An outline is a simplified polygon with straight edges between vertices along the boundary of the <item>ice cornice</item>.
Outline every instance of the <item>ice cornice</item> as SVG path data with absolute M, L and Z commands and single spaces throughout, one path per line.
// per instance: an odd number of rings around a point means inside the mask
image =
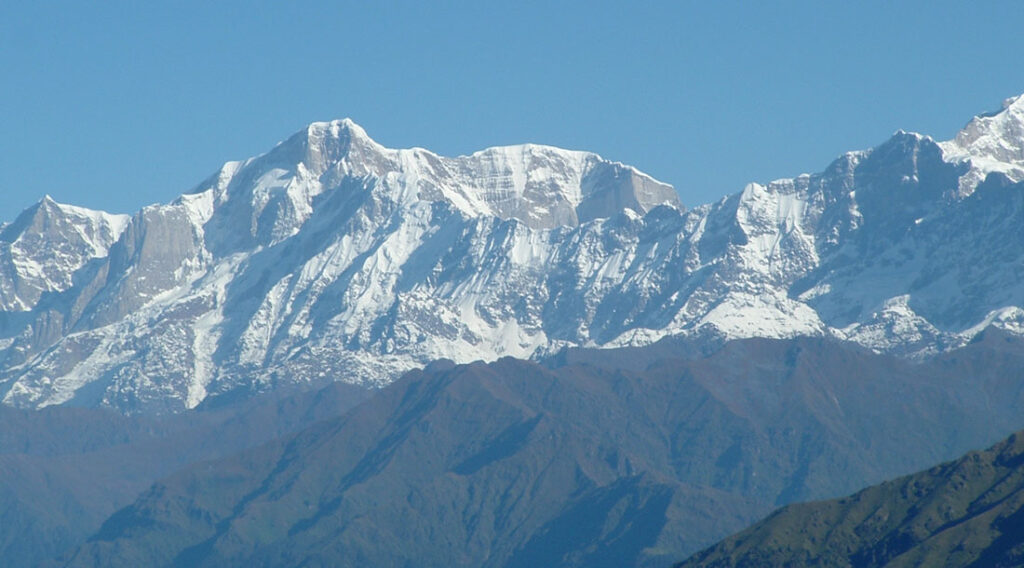
M 372 139 L 361 126 L 349 118 L 344 118 L 325 122 L 322 121 L 310 123 L 305 129 L 306 139 L 311 140 L 322 138 L 345 139 L 353 141 L 359 141 L 383 149 L 384 147 Z
M 1013 108 L 1014 108 L 1024 105 L 1024 94 L 1018 95 L 1007 98 L 1002 102 L 1001 108 L 995 111 L 978 114 L 975 118 L 979 119 L 994 118 Z
M 1008 147 L 1018 150 L 1024 145 L 1024 101 L 1024 94 L 1004 100 L 1001 111 L 979 114 L 970 120 L 956 135 L 953 140 L 941 143 L 953 152 L 959 150 L 966 155 L 974 153 L 990 153 L 999 146 Z M 1024 152 L 1016 156 L 1024 160 Z
M 927 141 L 934 142 L 934 140 L 931 136 L 913 131 L 909 131 L 902 129 L 897 129 L 890 138 L 908 138 L 920 142 Z
M 558 155 L 579 160 L 591 159 L 604 160 L 599 156 L 591 152 L 565 149 L 553 146 L 533 143 L 520 143 L 522 144 L 503 145 L 488 147 L 474 152 L 468 155 L 457 156 L 456 159 L 468 159 L 481 158 L 496 154 L 512 156 L 543 155 Z

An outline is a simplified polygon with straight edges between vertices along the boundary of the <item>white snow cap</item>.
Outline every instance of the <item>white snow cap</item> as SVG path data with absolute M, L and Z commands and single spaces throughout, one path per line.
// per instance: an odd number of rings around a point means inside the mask
M 659 205 L 667 204 L 682 208 L 674 188 L 630 166 L 607 160 L 596 154 L 536 144 L 524 144 L 488 148 L 465 156 L 443 157 L 421 148 L 388 149 L 375 141 L 350 118 L 326 122 L 315 122 L 279 145 L 265 157 L 274 163 L 301 168 L 317 178 L 330 171 L 337 175 L 371 176 L 380 179 L 380 187 L 396 202 L 445 200 L 467 216 L 516 219 L 534 228 L 544 229 L 575 225 L 594 219 L 611 217 L 629 209 L 642 214 Z
M 951 162 L 970 162 L 970 169 L 960 179 L 960 194 L 965 195 L 972 193 L 975 188 L 989 173 L 999 172 L 1016 182 L 1024 180 L 1024 94 L 1004 99 L 1001 110 L 976 116 L 951 140 L 939 144 L 943 152 L 944 159 Z

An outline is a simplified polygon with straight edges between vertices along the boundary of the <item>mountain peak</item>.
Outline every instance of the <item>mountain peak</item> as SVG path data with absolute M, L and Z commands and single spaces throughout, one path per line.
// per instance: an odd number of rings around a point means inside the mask
M 338 120 L 313 122 L 280 143 L 267 153 L 242 164 L 242 166 L 256 162 L 262 167 L 281 167 L 289 169 L 301 164 L 307 170 L 318 176 L 334 165 L 343 161 L 356 166 L 355 171 L 361 175 L 373 173 L 370 169 L 358 167 L 362 164 L 378 162 L 381 156 L 389 151 L 370 137 L 363 128 L 348 118 Z
M 24 216 L 28 217 L 47 216 L 53 215 L 64 216 L 67 214 L 67 209 L 76 207 L 61 203 L 56 200 L 49 194 L 45 194 L 37 202 L 25 209 L 19 217 Z
M 988 135 L 999 135 L 1020 138 L 1021 132 L 1019 128 L 1024 122 L 1024 95 L 1018 95 L 1004 99 L 1000 110 L 994 112 L 984 113 L 975 116 L 957 135 L 957 139 L 972 142 L 981 136 Z
M 0 310 L 13 311 L 27 311 L 34 306 L 44 292 L 61 291 L 72 287 L 74 273 L 91 259 L 105 256 L 127 226 L 129 217 L 125 215 L 115 215 L 60 203 L 47 194 L 32 206 L 24 210 L 12 223 L 4 225 L 0 234 L 0 245 L 9 264 L 9 270 L 0 270 Z
M 366 132 L 363 128 L 351 119 L 346 117 L 346 118 L 329 121 L 319 121 L 311 123 L 306 127 L 306 134 L 309 139 L 316 139 L 327 137 L 338 139 L 360 140 L 374 144 L 379 146 Z
M 277 194 L 287 194 L 301 222 L 312 209 L 312 196 L 322 193 L 345 177 L 371 178 L 380 198 L 407 206 L 419 201 L 446 201 L 468 217 L 494 217 L 517 220 L 533 228 L 546 229 L 575 225 L 594 219 L 612 217 L 628 208 L 642 214 L 659 205 L 669 204 L 682 208 L 675 190 L 632 167 L 604 159 L 593 153 L 530 143 L 486 148 L 468 155 L 445 157 L 421 148 L 391 149 L 376 142 L 354 120 L 346 119 L 312 123 L 257 160 L 246 162 L 242 169 L 252 166 L 265 181 L 259 182 L 258 211 Z M 290 185 L 291 175 L 280 172 L 293 172 L 304 179 L 299 185 Z M 241 172 L 233 168 L 228 177 Z
M 5 241 L 13 240 L 26 230 L 33 230 L 37 232 L 48 230 L 49 224 L 47 220 L 76 218 L 83 223 L 90 222 L 95 225 L 105 223 L 113 227 L 119 232 L 127 221 L 128 217 L 124 215 L 114 215 L 81 207 L 61 203 L 57 201 L 49 194 L 45 194 L 42 198 L 34 204 L 26 209 L 11 223 L 5 226 L 4 231 L 0 236 L 0 240 Z
M 1024 94 L 1020 95 L 1017 95 L 1004 99 L 999 110 L 991 112 L 978 114 L 975 118 L 993 118 L 1009 111 L 1011 112 L 1018 111 L 1022 108 L 1024 108 Z
M 905 129 L 900 128 L 893 133 L 892 138 L 911 138 L 920 139 L 927 138 L 927 136 L 921 134 L 913 131 L 903 130 Z
M 990 173 L 997 172 L 1003 174 L 1014 182 L 1024 180 L 1024 94 L 1004 99 L 1000 111 L 977 115 L 950 141 L 940 143 L 945 160 L 955 162 L 970 162 L 970 170 L 961 178 L 960 187 L 961 194 L 969 194 Z

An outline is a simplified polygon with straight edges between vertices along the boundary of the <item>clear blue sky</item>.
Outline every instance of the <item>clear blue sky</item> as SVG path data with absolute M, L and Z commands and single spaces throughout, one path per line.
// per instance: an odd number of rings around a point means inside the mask
M 1024 91 L 1024 61 L 1020 52 L 1024 2 L 517 2 L 290 2 L 256 3 L 208 2 L 3 2 L 0 11 L 0 218 L 7 221 L 47 192 L 60 201 L 127 213 L 149 203 L 169 201 L 210 175 L 222 162 L 259 154 L 311 121 L 350 116 L 382 144 L 394 147 L 422 146 L 450 156 L 502 144 L 534 142 L 588 150 L 634 165 L 675 186 L 689 206 L 710 201 L 753 182 L 821 170 L 840 152 L 877 145 L 899 127 L 948 139 L 974 114 L 997 108 L 1003 98 Z

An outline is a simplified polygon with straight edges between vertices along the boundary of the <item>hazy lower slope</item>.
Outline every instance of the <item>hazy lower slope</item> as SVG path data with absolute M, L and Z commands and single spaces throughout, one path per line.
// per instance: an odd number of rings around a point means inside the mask
M 896 567 L 931 566 L 992 568 L 1024 566 L 1024 432 L 1019 432 L 984 452 L 973 452 L 956 461 L 864 490 L 850 497 L 832 501 L 792 505 L 777 512 L 761 522 L 680 564 L 678 568 L 747 567 L 773 566 Z
M 406 376 L 348 414 L 232 459 L 190 468 L 157 484 L 132 505 L 108 519 L 100 532 L 62 564 L 77 566 L 368 566 L 522 566 L 665 565 L 739 528 L 778 504 L 837 495 L 952 457 L 1020 427 L 1024 377 L 1006 370 L 1023 368 L 1024 350 L 1019 340 L 992 329 L 972 345 L 922 365 L 825 339 L 732 341 L 707 358 L 671 358 L 671 342 L 629 351 L 630 365 L 624 370 L 601 351 L 591 365 L 586 352 L 573 352 L 570 365 L 547 367 L 512 359 L 458 366 L 439 364 Z
M 31 567 L 85 541 L 111 513 L 128 504 L 156 480 L 192 462 L 230 455 L 338 414 L 368 394 L 364 390 L 339 383 L 319 392 L 277 393 L 214 409 L 200 409 L 188 414 L 164 418 L 126 417 L 105 409 L 57 408 L 29 411 L 0 407 L 0 556 L 5 567 Z

